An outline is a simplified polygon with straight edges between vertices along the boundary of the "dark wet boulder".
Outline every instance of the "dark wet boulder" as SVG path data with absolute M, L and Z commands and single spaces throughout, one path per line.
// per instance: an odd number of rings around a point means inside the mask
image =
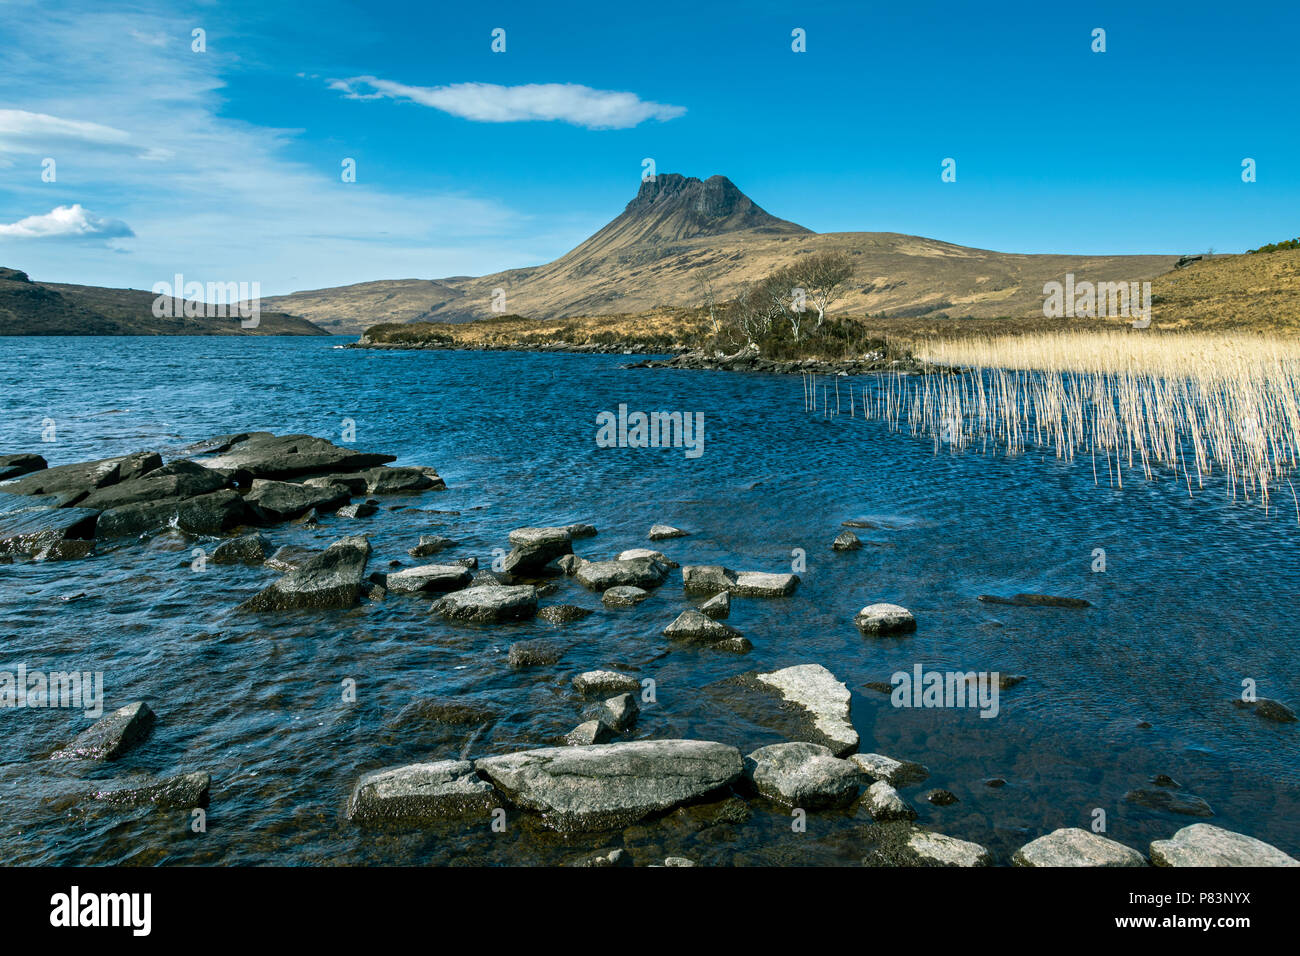
M 499 715 L 489 708 L 445 698 L 425 698 L 413 701 L 403 707 L 396 716 L 389 720 L 387 726 L 392 729 L 411 729 L 429 725 L 476 726 L 497 721 Z
M 578 569 L 575 576 L 579 583 L 594 591 L 603 592 L 613 587 L 630 586 L 646 589 L 660 586 L 667 577 L 668 569 L 651 558 L 638 558 L 624 561 L 586 561 Z
M 620 827 L 726 789 L 740 778 L 744 766 L 738 749 L 720 743 L 692 740 L 648 740 L 622 743 L 537 749 L 481 759 L 474 766 L 518 806 L 541 814 L 543 823 L 556 830 L 569 831 Z
M 359 519 L 373 516 L 378 510 L 378 503 L 373 499 L 368 499 L 364 501 L 345 505 L 337 509 L 336 516 L 340 518 L 353 519 Z
M 101 513 L 96 524 L 95 535 L 101 538 L 123 537 L 169 527 L 193 534 L 215 535 L 242 523 L 246 513 L 242 497 L 232 489 L 224 489 L 188 499 L 167 499 L 159 501 L 141 502 L 110 509 Z
M 346 488 L 338 485 L 323 487 L 311 486 L 290 482 L 262 479 L 255 479 L 244 499 L 250 514 L 258 521 L 268 524 L 283 522 L 300 516 L 313 509 L 319 512 L 330 512 L 349 502 L 350 495 Z
M 598 533 L 596 528 L 589 524 L 581 523 L 577 523 L 566 526 L 572 539 L 595 537 Z
M 777 743 L 757 749 L 745 757 L 745 775 L 757 792 L 771 800 L 809 811 L 846 806 L 856 799 L 866 778 L 854 763 L 837 757 L 826 746 L 805 742 Z
M 166 499 L 186 499 L 216 491 L 227 486 L 229 482 L 221 475 L 191 461 L 179 460 L 152 470 L 139 477 L 126 480 L 92 491 L 78 503 L 79 507 L 105 510 L 143 502 L 155 502 Z
M 1021 593 L 1006 597 L 991 595 L 979 595 L 978 600 L 985 603 L 1004 605 L 1029 607 L 1088 608 L 1092 606 L 1090 602 L 1082 599 L 1030 593 Z
M 66 541 L 91 539 L 94 535 L 98 511 L 78 508 L 34 508 L 0 515 L 0 555 L 19 555 L 34 556 Z
M 698 610 L 689 609 L 679 614 L 677 618 L 664 629 L 663 635 L 671 640 L 689 643 L 714 644 L 724 640 L 741 636 L 740 632 L 723 623 L 706 616 Z
M 355 822 L 376 821 L 429 821 L 470 816 L 487 816 L 499 802 L 493 787 L 476 774 L 472 762 L 459 760 L 441 760 L 376 771 L 363 775 L 355 786 L 348 805 L 347 817 Z
M 323 552 L 307 560 L 297 570 L 291 571 L 240 606 L 241 611 L 277 611 L 295 609 L 326 609 L 349 608 L 357 604 L 365 578 L 365 569 L 371 550 L 369 542 L 365 537 L 351 536 L 334 543 Z
M 452 622 L 487 624 L 529 619 L 536 614 L 538 597 L 536 588 L 526 585 L 506 585 L 489 583 L 476 585 L 451 593 L 433 603 L 431 611 Z
M 565 624 L 574 622 L 585 618 L 594 612 L 590 609 L 568 604 L 542 606 L 537 612 L 537 617 L 551 624 Z
M 271 542 L 259 533 L 250 533 L 231 538 L 218 544 L 212 553 L 210 560 L 216 564 L 260 564 L 266 562 L 271 554 Z
M 1151 809 L 1178 814 L 1205 817 L 1213 816 L 1214 812 L 1208 803 L 1201 798 L 1191 794 L 1178 792 L 1167 788 L 1160 789 L 1136 789 L 1128 792 L 1125 796 L 1126 802 Z
M 556 562 L 556 566 L 566 575 L 573 576 L 586 560 L 575 554 L 569 554 L 562 557 Z
M 443 593 L 458 590 L 467 586 L 472 578 L 470 570 L 458 565 L 430 564 L 387 574 L 382 584 L 391 592 L 401 594 L 428 593 Z
M 698 566 L 684 565 L 681 570 L 684 590 L 687 594 L 710 595 L 733 589 L 736 584 L 736 573 L 722 566 Z
M 103 761 L 116 759 L 132 746 L 147 736 L 155 721 L 155 715 L 146 703 L 137 701 L 102 717 L 68 744 L 53 753 L 50 759 L 74 759 Z
M 604 670 L 597 670 L 579 673 L 572 680 L 572 685 L 577 692 L 585 696 L 600 694 L 638 693 L 641 688 L 640 682 L 634 677 L 614 671 Z
M 361 495 L 367 493 L 368 482 L 363 474 L 333 474 L 322 476 L 316 476 L 304 479 L 301 484 L 323 488 L 337 485 L 346 488 L 351 495 Z
M 527 527 L 512 530 L 508 536 L 512 549 L 505 557 L 504 570 L 508 573 L 526 573 L 540 570 L 552 561 L 572 552 L 572 535 L 566 527 Z
M 859 537 L 851 530 L 844 530 L 832 541 L 832 549 L 836 551 L 855 551 L 862 549 L 862 543 Z
M 429 556 L 456 545 L 455 541 L 448 537 L 436 535 L 421 535 L 417 545 L 409 549 L 407 553 L 413 557 L 420 558 Z
M 229 471 L 244 485 L 256 478 L 279 479 L 308 475 L 356 472 L 383 465 L 394 460 L 396 456 L 362 452 L 338 446 L 325 439 L 300 434 L 279 436 L 264 432 L 229 437 L 217 455 L 200 460 L 207 467 Z
M 622 733 L 628 730 L 635 724 L 639 711 L 637 699 L 633 693 L 626 692 L 589 707 L 584 716 L 590 719 L 599 720 L 615 731 Z
M 366 470 L 362 474 L 366 481 L 366 494 L 394 494 L 428 490 L 445 490 L 445 483 L 432 468 L 421 467 L 379 467 Z
M 7 455 L 0 455 L 0 481 L 16 478 L 37 471 L 46 469 L 48 465 L 45 459 L 39 455 L 26 453 Z
M 649 593 L 642 588 L 631 586 L 617 586 L 606 590 L 602 593 L 602 602 L 606 607 L 615 608 L 630 607 L 640 603 L 649 597 Z
M 514 643 L 509 647 L 507 657 L 510 667 L 517 669 L 540 666 L 548 666 L 557 663 L 563 654 L 563 648 L 552 641 L 542 638 L 538 638 Z
M 958 802 L 958 798 L 950 791 L 942 788 L 936 788 L 927 792 L 924 797 L 928 802 L 936 806 L 948 806 Z
M 115 808 L 133 808 L 150 805 L 162 810 L 177 810 L 207 807 L 209 803 L 211 779 L 209 773 L 196 771 L 111 789 L 96 790 L 91 795 L 92 799 Z
M 721 620 L 729 617 L 730 609 L 730 593 L 724 590 L 708 600 L 698 608 L 701 613 L 715 620 Z
M 270 557 L 265 560 L 265 565 L 273 570 L 284 573 L 296 570 L 303 566 L 306 562 L 320 554 L 319 550 L 293 545 L 286 545 L 277 549 Z
M 1293 709 L 1281 702 L 1271 698 L 1259 698 L 1254 701 L 1247 701 L 1237 698 L 1233 702 L 1237 708 L 1251 710 L 1260 718 L 1280 723 L 1289 723 L 1297 721 L 1297 716 Z
M 6 485 L 3 490 L 8 493 L 27 495 L 67 494 L 66 505 L 74 504 L 94 490 L 139 477 L 162 466 L 162 458 L 155 452 L 137 452 L 130 455 L 51 467 L 33 472 Z

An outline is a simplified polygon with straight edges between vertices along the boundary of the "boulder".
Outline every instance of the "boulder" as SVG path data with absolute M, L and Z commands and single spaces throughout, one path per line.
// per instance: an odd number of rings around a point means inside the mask
M 578 523 L 567 526 L 570 536 L 574 539 L 594 537 L 598 533 L 596 528 L 589 524 Z
M 914 854 L 921 865 L 928 866 L 963 867 L 982 867 L 991 865 L 992 857 L 988 849 L 979 844 L 954 838 L 946 835 L 922 830 L 915 830 L 910 834 L 906 847 Z
M 1153 841 L 1150 845 L 1150 857 L 1154 865 L 1168 867 L 1300 867 L 1300 862 L 1272 845 L 1251 837 L 1204 823 L 1198 823 L 1178 830 L 1171 839 Z
M 791 573 L 737 572 L 735 584 L 728 590 L 737 596 L 752 597 L 787 597 L 794 592 L 800 581 L 797 575 Z
M 639 712 L 639 707 L 634 693 L 626 692 L 602 702 L 589 709 L 584 716 L 601 721 L 613 730 L 621 733 L 626 731 L 634 725 Z
M 471 761 L 441 760 L 376 771 L 363 775 L 355 786 L 348 805 L 347 817 L 354 821 L 428 821 L 478 815 L 487 816 L 499 803 L 494 788 L 478 776 Z
M 201 461 L 206 467 L 230 471 L 243 485 L 257 478 L 279 479 L 325 473 L 348 473 L 383 465 L 394 460 L 394 456 L 359 452 L 337 446 L 325 439 L 299 434 L 279 436 L 264 432 L 232 436 L 219 444 L 219 454 Z
M 744 763 L 737 748 L 714 742 L 675 739 L 538 749 L 477 760 L 475 766 L 518 806 L 540 813 L 545 824 L 560 831 L 621 827 L 644 818 L 705 797 L 731 786 L 741 775 Z
M 745 775 L 757 792 L 770 799 L 788 806 L 811 810 L 846 806 L 856 799 L 863 783 L 863 774 L 852 762 L 838 758 L 827 747 L 807 742 L 777 743 L 757 749 L 745 757 Z
M 78 502 L 78 506 L 102 511 L 143 502 L 155 502 L 168 499 L 188 499 L 225 488 L 229 483 L 225 477 L 191 461 L 179 460 L 146 472 L 140 477 L 129 479 L 92 491 Z
M 237 563 L 258 564 L 266 562 L 271 553 L 271 542 L 260 534 L 252 533 L 229 539 L 218 544 L 212 553 L 210 560 L 216 564 L 233 564 Z
M 101 538 L 130 536 L 164 528 L 174 528 L 195 535 L 216 535 L 241 523 L 246 513 L 243 500 L 237 492 L 230 488 L 186 499 L 170 499 L 152 502 L 141 502 L 110 509 L 101 513 L 96 523 L 95 534 Z
M 392 494 L 428 490 L 445 490 L 445 483 L 433 469 L 421 467 L 378 467 L 361 472 L 366 482 L 366 494 Z
M 25 495 L 62 495 L 66 505 L 75 504 L 94 490 L 139 477 L 162 466 L 162 458 L 155 452 L 137 452 L 130 455 L 39 469 L 4 486 L 5 493 Z
M 837 535 L 832 544 L 833 551 L 855 551 L 862 549 L 862 543 L 860 539 L 853 531 L 846 530 Z
M 651 558 L 639 558 L 625 561 L 586 561 L 576 570 L 576 579 L 587 588 L 601 592 L 615 586 L 633 586 L 645 589 L 659 586 L 667 577 L 668 569 Z
M 39 455 L 26 453 L 7 455 L 0 455 L 0 481 L 12 479 L 33 472 L 46 469 L 48 465 L 45 459 Z
M 716 620 L 729 618 L 730 606 L 730 595 L 728 591 L 723 591 L 708 600 L 700 606 L 699 611 L 706 616 Z
M 508 538 L 512 548 L 505 558 L 504 569 L 507 573 L 526 573 L 540 570 L 552 561 L 572 552 L 572 541 L 570 533 L 566 527 L 526 527 L 510 531 Z
M 606 743 L 612 741 L 616 735 L 615 731 L 599 719 L 586 720 L 573 729 L 564 739 L 567 746 L 583 746 Z
M 670 624 L 662 632 L 664 636 L 672 640 L 694 643 L 714 644 L 727 639 L 741 636 L 739 632 L 727 625 L 713 619 L 694 609 L 685 610 Z
M 683 588 L 687 594 L 710 595 L 733 589 L 736 584 L 736 573 L 722 566 L 693 566 L 687 565 L 682 567 Z
M 499 714 L 487 708 L 447 698 L 421 698 L 408 703 L 386 725 L 392 729 L 414 729 L 432 726 L 475 726 L 495 722 Z
M 350 536 L 332 544 L 323 552 L 305 561 L 299 568 L 288 573 L 240 606 L 241 611 L 278 611 L 292 609 L 326 609 L 349 608 L 358 603 L 365 577 L 365 569 L 371 550 L 369 542 L 364 536 Z
M 674 527 L 662 524 L 656 524 L 651 527 L 648 536 L 649 540 L 656 541 L 678 538 L 687 536 L 688 532 L 682 530 Z
M 1082 828 L 1062 828 L 1030 842 L 1015 852 L 1012 858 L 1013 865 L 1033 867 L 1146 867 L 1146 859 L 1136 850 Z
M 336 516 L 340 518 L 353 519 L 359 519 L 373 516 L 378 510 L 378 502 L 372 499 L 368 499 L 364 501 L 345 505 L 337 509 Z
M 594 612 L 589 609 L 573 605 L 562 604 L 560 605 L 550 605 L 539 608 L 536 616 L 552 624 L 565 624 L 574 622 L 585 618 Z
M 389 591 L 400 594 L 427 593 L 434 592 L 443 593 L 460 589 L 468 585 L 472 576 L 470 570 L 458 565 L 431 564 L 402 570 L 386 575 L 382 585 Z
M 883 781 L 877 781 L 869 786 L 866 797 L 868 811 L 876 821 L 913 820 L 916 816 L 916 812 L 897 792 L 893 787 Z
M 431 610 L 449 621 L 468 623 L 498 623 L 531 618 L 536 614 L 538 598 L 536 588 L 524 585 L 509 586 L 498 584 L 482 584 L 449 594 L 434 603 Z
M 642 588 L 630 586 L 617 586 L 604 591 L 601 602 L 607 607 L 629 607 L 637 604 L 649 597 L 649 593 Z
M 596 670 L 579 673 L 572 680 L 572 685 L 577 692 L 585 696 L 600 694 L 639 693 L 641 686 L 639 681 L 632 676 L 609 670 Z
M 843 756 L 857 750 L 859 737 L 850 720 L 850 693 L 844 683 L 838 681 L 830 671 L 818 664 L 803 664 L 782 669 L 774 672 L 756 674 L 756 680 L 774 689 L 786 700 L 797 705 L 807 713 L 811 722 L 811 731 L 818 741 L 827 744 L 836 756 Z
M 121 708 L 101 718 L 64 747 L 54 752 L 50 759 L 74 759 L 103 761 L 115 759 L 146 736 L 155 722 L 155 715 L 146 703 L 137 701 Z
M 251 515 L 259 521 L 270 524 L 286 521 L 300 516 L 315 508 L 319 512 L 330 512 L 349 502 L 350 495 L 346 488 L 338 485 L 320 487 L 275 480 L 255 479 L 244 499 Z
M 960 801 L 951 791 L 940 788 L 930 790 L 923 797 L 930 803 L 936 806 L 948 806 Z
M 633 548 L 619 553 L 616 559 L 622 561 L 643 558 L 650 558 L 670 569 L 680 567 L 678 563 L 669 559 L 660 551 L 643 548 Z
M 303 566 L 307 561 L 321 553 L 320 551 L 299 546 L 287 545 L 279 548 L 265 561 L 265 565 L 273 570 L 284 572 L 296 570 Z
M 874 781 L 883 781 L 895 787 L 906 786 L 920 783 L 928 777 L 930 771 L 921 764 L 899 760 L 875 753 L 853 754 L 847 758 L 855 763 L 865 776 Z
M 1233 700 L 1233 704 L 1240 709 L 1252 710 L 1258 717 L 1280 723 L 1297 722 L 1297 717 L 1293 709 L 1281 702 L 1271 698 L 1259 698 L 1254 701 L 1246 701 L 1238 698 Z
M 560 558 L 557 562 L 557 567 L 565 574 L 571 576 L 575 574 L 585 561 L 580 557 L 574 554 L 569 554 Z
M 207 807 L 209 803 L 211 778 L 207 772 L 188 772 L 169 777 L 114 789 L 96 790 L 91 795 L 92 799 L 116 808 L 132 808 L 149 805 L 166 810 L 180 810 Z
M 327 488 L 333 486 L 342 486 L 352 495 L 361 495 L 366 493 L 368 483 L 364 475 L 354 474 L 334 474 L 323 476 L 316 476 L 302 480 L 304 485 L 321 488 Z
M 52 561 L 75 560 L 93 556 L 96 548 L 95 542 L 91 540 L 71 539 L 64 539 L 46 545 L 32 557 L 34 561 Z
M 93 537 L 98 515 L 96 511 L 78 508 L 34 508 L 0 515 L 0 555 L 19 555 L 34 556 L 53 545 L 72 540 L 85 540 Z
M 911 612 L 898 605 L 886 603 L 877 603 L 862 608 L 855 617 L 855 625 L 866 636 L 884 636 L 909 633 L 916 631 L 916 621 Z

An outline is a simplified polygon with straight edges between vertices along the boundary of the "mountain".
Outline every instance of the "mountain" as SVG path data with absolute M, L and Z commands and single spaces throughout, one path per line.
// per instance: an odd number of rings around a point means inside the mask
M 483 276 L 380 281 L 273 297 L 265 305 L 301 316 L 333 332 L 358 333 L 377 323 L 424 321 L 463 322 L 493 316 L 494 292 L 504 291 L 504 312 L 544 320 L 700 305 L 702 278 L 711 281 L 719 299 L 731 298 L 745 281 L 757 280 L 802 255 L 830 250 L 851 255 L 855 272 L 832 313 L 886 315 L 897 318 L 945 315 L 983 317 L 1042 315 L 1043 284 L 1071 273 L 1091 281 L 1139 281 L 1167 272 L 1178 258 L 1171 255 L 1121 256 L 1021 255 L 971 248 L 909 235 L 879 232 L 817 233 L 767 213 L 723 175 L 702 180 L 677 174 L 662 174 L 644 183 L 620 215 L 570 252 L 550 263 Z
M 200 318 L 196 317 L 158 318 L 153 315 L 153 304 L 158 296 L 148 291 L 33 282 L 27 274 L 16 269 L 0 267 L 0 335 L 325 335 L 329 333 L 304 319 L 279 312 L 262 310 L 257 328 L 244 329 L 237 315 L 230 318 Z M 173 313 L 182 312 L 181 302 L 174 301 Z

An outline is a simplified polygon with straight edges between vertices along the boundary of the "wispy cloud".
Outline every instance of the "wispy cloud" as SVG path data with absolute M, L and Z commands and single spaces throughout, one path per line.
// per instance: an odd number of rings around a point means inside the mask
M 461 83 L 435 87 L 410 86 L 372 76 L 360 76 L 330 82 L 330 88 L 343 92 L 348 98 L 362 100 L 385 98 L 409 101 L 467 119 L 482 122 L 559 121 L 592 129 L 620 129 L 634 127 L 647 120 L 665 121 L 679 117 L 687 111 L 684 107 L 642 100 L 635 93 L 600 90 L 577 84 L 532 84 L 509 86 L 481 83 Z
M 30 216 L 10 224 L 0 224 L 0 239 L 53 239 L 102 240 L 133 237 L 134 233 L 128 225 L 120 220 L 95 216 L 83 208 L 80 203 L 69 206 L 58 206 L 48 213 Z

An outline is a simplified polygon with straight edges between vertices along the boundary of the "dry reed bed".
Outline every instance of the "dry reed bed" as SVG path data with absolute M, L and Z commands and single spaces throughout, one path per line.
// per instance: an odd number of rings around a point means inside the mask
M 917 358 L 967 369 L 967 374 L 922 376 L 884 375 L 870 388 L 809 381 L 805 388 L 805 408 L 877 419 L 933 439 L 935 447 L 996 449 L 1015 455 L 1029 448 L 1051 448 L 1060 459 L 1089 456 L 1095 478 L 1122 487 L 1125 471 L 1135 469 L 1149 481 L 1168 474 L 1184 484 L 1189 494 L 1220 475 L 1230 497 L 1260 498 L 1266 506 L 1280 486 L 1290 497 L 1300 522 L 1300 503 L 1290 479 L 1300 453 L 1300 343 L 1271 337 L 1117 332 L 1041 334 L 1011 337 L 944 341 L 917 348 Z

